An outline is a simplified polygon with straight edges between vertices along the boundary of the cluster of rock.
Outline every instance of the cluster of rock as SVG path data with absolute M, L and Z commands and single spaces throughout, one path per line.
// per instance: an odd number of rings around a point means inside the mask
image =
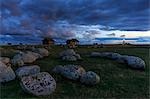
M 69 61 L 76 61 L 81 59 L 81 56 L 78 54 L 72 49 L 68 49 L 66 50 L 65 50 L 59 54 L 59 55 L 62 60 Z
M 40 72 L 40 67 L 36 65 L 32 65 L 34 66 L 24 66 L 17 69 L 16 72 L 17 77 L 20 78 L 20 84 L 23 90 L 28 93 L 38 96 L 45 95 L 50 95 L 56 88 L 56 82 L 55 80 L 49 73 L 45 72 Z
M 100 79 L 100 77 L 95 73 L 91 71 L 86 72 L 84 68 L 78 65 L 67 65 L 63 66 L 59 65 L 60 66 L 57 66 L 52 70 L 53 72 L 61 75 L 65 77 L 66 78 L 70 79 L 71 80 L 80 80 L 81 83 L 88 85 L 94 85 L 98 83 L 99 83 Z
M 101 52 L 103 53 L 96 52 L 92 52 L 91 55 L 93 57 L 99 57 L 112 59 L 118 62 L 127 64 L 129 66 L 132 68 L 137 69 L 144 69 L 145 68 L 145 64 L 144 60 L 141 59 L 141 58 L 134 56 L 122 55 L 117 53 L 109 52 Z
M 15 55 L 11 61 L 12 65 L 17 66 L 22 66 L 27 63 L 32 63 L 36 60 L 40 58 L 42 58 L 49 55 L 49 54 L 48 50 L 47 50 L 43 48 L 37 48 L 33 50 L 32 51 L 20 52 Z
M 15 79 L 16 77 L 15 73 L 11 67 L 10 63 L 10 59 L 6 57 L 0 57 L 0 83 L 7 82 Z

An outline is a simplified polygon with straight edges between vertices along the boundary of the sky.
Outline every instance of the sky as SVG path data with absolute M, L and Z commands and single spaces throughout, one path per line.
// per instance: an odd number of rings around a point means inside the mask
M 50 37 L 54 39 L 58 43 L 64 43 L 67 39 L 76 38 L 80 41 L 81 44 L 87 44 L 100 43 L 111 44 L 122 43 L 124 39 L 127 42 L 135 44 L 150 44 L 150 1 L 148 0 L 0 0 L 0 21 L 1 25 L 0 32 L 0 44 L 6 44 L 10 42 L 14 44 L 24 43 L 25 44 L 39 44 L 44 37 Z

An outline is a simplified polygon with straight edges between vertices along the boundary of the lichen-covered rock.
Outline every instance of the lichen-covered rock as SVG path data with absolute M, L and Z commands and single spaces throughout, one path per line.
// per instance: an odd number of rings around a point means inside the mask
M 137 69 L 144 69 L 145 68 L 145 64 L 144 60 L 141 59 L 141 58 L 134 56 L 126 56 L 124 59 L 127 64 L 132 68 Z
M 23 66 L 24 64 L 24 60 L 23 62 L 21 54 L 16 54 L 18 55 L 15 55 L 11 61 L 12 65 L 17 66 Z
M 64 65 L 63 71 L 60 73 L 65 77 L 69 79 L 74 80 L 75 80 L 79 79 L 82 74 L 85 73 L 84 67 L 83 69 L 81 66 L 73 65 L 66 65 L 65 67 Z
M 35 56 L 36 59 L 41 58 L 43 58 L 43 56 L 37 53 L 31 51 L 27 51 L 26 54 L 29 54 Z
M 80 82 L 87 85 L 94 85 L 98 83 L 99 83 L 100 79 L 100 77 L 95 73 L 91 71 L 89 71 L 81 75 Z
M 64 68 L 63 66 L 59 65 L 57 66 L 55 66 L 52 70 L 53 73 L 61 74 L 63 72 Z
M 76 61 L 78 59 L 74 56 L 64 56 L 63 55 L 62 60 L 69 61 Z
M 74 55 L 78 60 L 82 59 L 80 55 L 81 54 L 76 54 Z
M 30 53 L 25 53 L 21 54 L 22 59 L 24 63 L 33 63 L 37 58 L 37 57 Z
M 126 58 L 127 57 L 129 56 L 127 55 L 122 55 L 115 60 L 116 61 L 120 63 L 127 63 Z
M 4 63 L 4 64 L 8 64 L 10 62 L 10 58 L 6 57 L 0 57 L 0 61 Z
M 65 50 L 59 54 L 60 58 L 62 58 L 62 60 L 69 61 L 74 61 L 82 59 L 81 58 L 81 57 L 78 53 L 77 55 L 73 49 L 68 49 L 66 50 Z
M 98 52 L 92 52 L 90 56 L 93 57 L 100 57 L 102 55 Z
M 14 72 L 10 66 L 9 67 L 4 64 L 4 63 L 0 61 L 0 83 L 3 82 L 7 82 L 15 79 L 16 76 Z
M 110 53 L 106 53 L 108 54 L 104 57 L 115 60 L 120 58 L 121 56 L 121 55 L 117 53 L 109 52 Z
M 44 57 L 49 55 L 49 51 L 47 49 L 43 48 L 37 48 L 32 51 L 36 53 L 37 53 Z
M 30 75 L 39 73 L 40 71 L 40 67 L 36 65 L 32 65 L 34 66 L 26 66 L 20 67 L 15 71 L 18 78 L 22 78 L 21 77 Z
M 49 95 L 53 92 L 55 91 L 56 87 L 56 83 L 55 79 L 48 73 L 46 72 L 42 72 L 40 73 L 28 76 L 22 77 L 21 80 L 21 86 L 25 92 L 30 93 L 37 96 L 44 96 Z
M 36 59 L 40 58 L 40 55 L 37 53 L 32 52 L 28 51 L 26 52 L 21 52 L 15 55 L 11 61 L 12 64 L 16 66 L 22 66 L 26 63 L 34 63 L 32 62 L 36 61 Z
M 63 50 L 65 51 L 61 52 L 59 56 L 61 57 L 66 56 L 72 56 L 76 54 L 74 50 L 72 49 L 66 49 L 68 50 Z
M 65 65 L 64 68 L 68 68 L 72 71 L 77 71 L 78 72 L 80 76 L 86 72 L 84 68 L 78 65 Z

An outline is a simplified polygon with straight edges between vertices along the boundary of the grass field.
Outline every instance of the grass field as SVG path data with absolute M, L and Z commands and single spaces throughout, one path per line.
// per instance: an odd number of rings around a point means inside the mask
M 32 64 L 36 64 L 41 67 L 41 71 L 46 71 L 50 73 L 55 79 L 57 83 L 57 87 L 54 93 L 53 92 L 50 96 L 42 97 L 38 97 L 25 93 L 24 92 L 21 88 L 19 82 L 17 79 L 1 85 L 1 98 L 11 98 L 20 99 L 25 98 L 23 99 L 30 98 L 35 98 L 33 99 L 39 98 L 44 99 L 42 98 L 56 99 L 60 98 L 69 99 L 76 99 L 101 98 L 147 98 L 150 96 L 149 89 L 149 76 L 150 78 L 149 71 L 150 71 L 149 64 L 150 57 L 149 56 L 150 48 L 135 48 L 137 47 L 131 48 L 120 47 L 98 48 L 94 48 L 80 47 L 75 49 L 75 51 L 79 53 L 83 59 L 83 60 L 75 62 L 65 62 L 58 58 L 58 54 L 64 49 L 58 46 L 54 46 L 50 49 L 49 50 L 50 54 L 49 56 L 39 60 Z M 88 72 L 90 70 L 96 72 L 100 77 L 101 78 L 100 83 L 94 86 L 86 86 L 76 81 L 71 81 L 64 78 L 59 75 L 53 74 L 51 71 L 53 67 L 61 64 L 78 64 L 85 68 Z M 90 52 L 94 52 L 92 51 L 97 51 L 101 52 L 106 51 L 117 52 L 121 54 L 133 55 L 138 56 L 145 60 L 146 64 L 146 68 L 145 71 L 134 70 L 129 68 L 128 67 L 128 66 L 124 64 L 118 63 L 112 60 L 101 58 L 93 58 L 89 57 Z M 5 47 L 6 51 L 1 53 L 2 56 L 7 56 L 11 58 L 14 54 L 15 53 L 9 52 L 10 48 L 9 47 Z M 16 70 L 17 67 L 11 67 L 15 70 Z

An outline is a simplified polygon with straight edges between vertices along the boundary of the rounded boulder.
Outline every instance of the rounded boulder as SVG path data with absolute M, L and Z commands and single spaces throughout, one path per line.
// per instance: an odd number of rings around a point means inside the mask
M 95 73 L 91 71 L 89 71 L 81 75 L 80 82 L 87 85 L 94 85 L 98 83 L 99 83 L 100 79 L 99 75 L 98 75 Z
M 30 93 L 36 96 L 44 96 L 49 95 L 55 91 L 56 87 L 56 83 L 55 79 L 48 73 L 46 72 L 42 72 L 40 73 L 28 76 L 26 76 L 22 78 L 21 79 L 21 83 L 20 83 L 22 88 L 25 92 Z

